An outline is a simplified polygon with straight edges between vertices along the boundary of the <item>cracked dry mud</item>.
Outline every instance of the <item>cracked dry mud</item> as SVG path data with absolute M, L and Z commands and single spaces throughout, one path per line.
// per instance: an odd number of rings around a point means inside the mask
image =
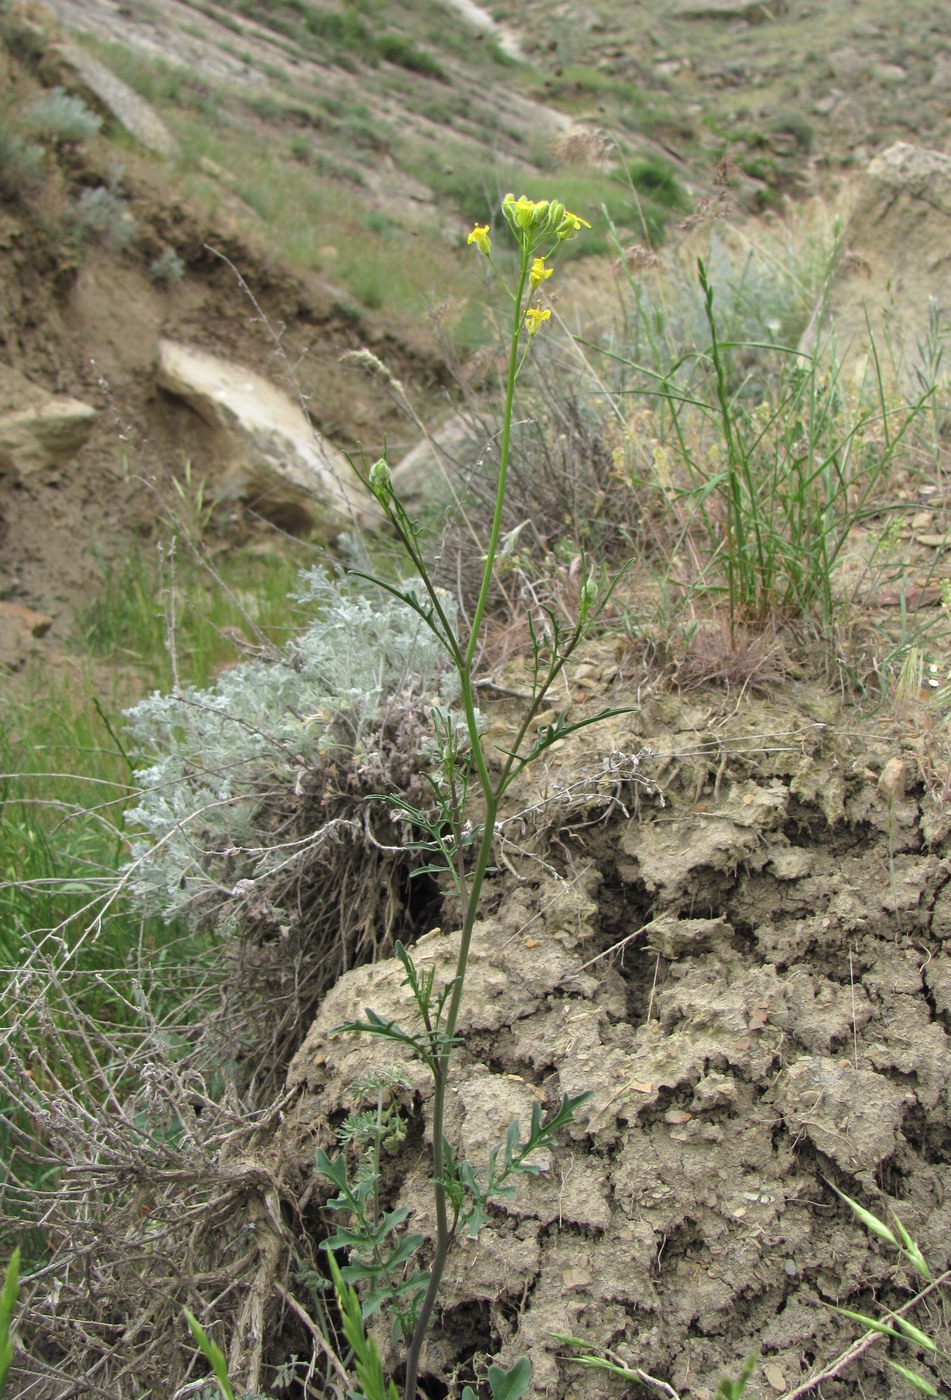
M 618 1395 L 623 1383 L 570 1362 L 551 1332 L 573 1333 L 670 1383 L 682 1397 L 705 1397 L 755 1349 L 761 1355 L 749 1396 L 787 1394 L 851 1342 L 858 1331 L 827 1304 L 870 1310 L 911 1297 L 910 1278 L 892 1255 L 856 1224 L 831 1183 L 884 1216 L 893 1205 L 935 1269 L 947 1268 L 951 1220 L 948 1156 L 948 1017 L 951 1010 L 951 816 L 927 789 L 911 730 L 892 723 L 822 723 L 756 702 L 721 725 L 667 699 L 641 712 L 636 733 L 617 730 L 608 741 L 632 751 L 648 740 L 658 755 L 644 772 L 658 786 L 619 793 L 626 805 L 548 841 L 545 867 L 526 861 L 497 881 L 486 917 L 476 929 L 448 1132 L 475 1164 L 483 1164 L 514 1116 L 527 1123 L 534 1100 L 553 1107 L 561 1094 L 592 1093 L 542 1172 L 493 1213 L 478 1239 L 455 1247 L 425 1369 L 433 1376 L 461 1375 L 486 1352 L 506 1364 L 527 1351 L 534 1366 L 533 1393 L 560 1397 Z M 398 963 L 384 962 L 348 973 L 330 993 L 289 1074 L 302 1096 L 285 1129 L 285 1146 L 307 1176 L 316 1140 L 329 1146 L 357 1074 L 401 1057 L 391 1044 L 328 1032 L 371 1006 L 379 1015 L 404 1018 L 409 1006 Z M 410 1208 L 416 1230 L 432 1227 L 426 1139 L 432 1094 L 423 1067 L 409 1062 L 408 1139 L 386 1170 L 388 1198 Z M 822 1397 L 909 1395 L 874 1347 L 820 1393 Z M 450 977 L 458 936 L 437 931 L 417 943 L 416 960 Z M 590 730 L 559 757 L 566 772 L 591 764 Z M 901 1357 L 935 1379 L 922 1357 Z

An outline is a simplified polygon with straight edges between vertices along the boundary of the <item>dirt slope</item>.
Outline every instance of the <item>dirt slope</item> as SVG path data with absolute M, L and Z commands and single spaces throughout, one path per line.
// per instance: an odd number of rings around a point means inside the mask
M 620 785 L 612 805 L 596 798 L 591 737 L 560 757 L 554 783 L 590 773 L 591 804 L 557 831 L 554 871 L 515 857 L 522 880 L 505 879 L 477 935 L 449 1133 L 479 1166 L 515 1116 L 526 1125 L 534 1101 L 552 1109 L 563 1094 L 592 1093 L 567 1141 L 453 1258 L 446 1305 L 428 1361 L 434 1376 L 466 1368 L 483 1349 L 509 1363 L 526 1351 L 535 1367 L 535 1393 L 568 1397 L 617 1395 L 617 1384 L 572 1365 L 551 1332 L 571 1333 L 701 1400 L 753 1350 L 762 1355 L 749 1395 L 783 1395 L 833 1363 L 858 1330 L 828 1305 L 874 1310 L 909 1298 L 914 1281 L 852 1218 L 833 1185 L 884 1216 L 893 1207 L 938 1271 L 948 1266 L 950 956 L 950 819 L 924 781 L 921 752 L 894 724 L 864 725 L 804 692 L 791 704 L 756 703 L 729 717 L 712 706 L 655 703 L 607 742 L 630 753 L 648 739 L 656 755 L 641 766 L 641 786 Z M 396 1020 L 407 1016 L 407 994 L 397 962 L 347 973 L 329 996 L 288 1077 L 303 1094 L 282 1137 L 309 1183 L 314 1139 L 330 1145 L 327 1127 L 352 1107 L 351 1081 L 400 1057 L 391 1045 L 327 1033 L 365 1010 Z M 406 1143 L 386 1171 L 391 1200 L 412 1210 L 412 1228 L 431 1229 L 425 1138 L 432 1091 L 422 1068 L 407 1061 Z M 904 1396 L 909 1392 L 874 1348 L 840 1380 L 823 1382 L 823 1397 Z M 458 937 L 434 933 L 416 946 L 420 965 L 450 976 Z

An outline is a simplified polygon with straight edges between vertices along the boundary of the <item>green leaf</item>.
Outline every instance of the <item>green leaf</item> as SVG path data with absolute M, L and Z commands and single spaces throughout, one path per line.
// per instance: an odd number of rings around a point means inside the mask
M 316 1148 L 314 1156 L 315 1170 L 322 1176 L 329 1180 L 342 1191 L 346 1190 L 348 1186 L 346 1163 L 342 1153 L 332 1159 L 322 1148 Z
M 586 1353 L 594 1352 L 596 1349 L 593 1344 L 581 1338 L 576 1337 L 571 1334 L 554 1331 L 549 1331 L 548 1335 L 564 1345 L 572 1346 Z
M 504 1160 L 507 1168 L 511 1168 L 515 1154 L 521 1145 L 519 1141 L 520 1135 L 520 1121 L 514 1118 L 509 1124 L 507 1129 L 504 1152 Z
M 574 1363 L 591 1369 L 605 1371 L 623 1378 L 631 1380 L 640 1380 L 636 1373 L 619 1363 L 598 1355 L 587 1354 L 571 1358 Z
M 493 1400 L 521 1400 L 531 1383 L 532 1373 L 531 1361 L 525 1356 L 521 1356 L 508 1371 L 493 1364 L 489 1366 L 487 1374 Z
M 423 1037 L 415 1037 L 401 1030 L 396 1023 L 380 1017 L 369 1008 L 366 1008 L 367 1022 L 344 1022 L 331 1030 L 330 1035 L 352 1032 L 372 1035 L 406 1045 L 428 1064 L 431 1060 L 428 1041 Z
M 539 737 L 527 754 L 517 760 L 511 775 L 512 779 L 539 755 L 553 744 L 569 734 L 592 726 L 613 717 L 639 712 L 640 707 L 630 706 L 605 708 L 594 715 L 568 723 L 564 723 L 564 715 L 559 716 L 555 724 L 538 731 Z
M 235 1400 L 234 1392 L 229 1379 L 224 1355 L 213 1341 L 208 1337 L 200 1323 L 186 1307 L 184 1311 L 187 1324 L 194 1340 L 212 1368 L 213 1373 L 225 1400 Z
M 3 1393 L 7 1375 L 13 1359 L 13 1346 L 10 1336 L 13 1311 L 19 1291 L 20 1248 L 15 1248 L 5 1271 L 3 1286 L 0 1292 L 0 1397 Z
M 424 1293 L 429 1284 L 429 1273 L 420 1272 L 394 1286 L 390 1286 L 371 1291 L 365 1297 L 363 1303 L 363 1317 L 367 1321 L 385 1306 L 398 1299 L 412 1299 Z
M 394 1270 L 408 1262 L 424 1242 L 425 1236 L 418 1234 L 411 1234 L 404 1237 L 387 1257 L 386 1264 L 387 1269 Z
M 329 1253 L 342 1249 L 350 1250 L 361 1249 L 373 1244 L 376 1237 L 373 1231 L 368 1227 L 360 1230 L 338 1229 L 333 1235 L 322 1242 L 320 1247 Z
M 888 1324 L 878 1319 L 845 1308 L 835 1307 L 833 1310 L 866 1328 L 880 1334 L 901 1340 L 901 1334 Z
M 902 1316 L 896 1316 L 895 1321 L 899 1328 L 914 1342 L 923 1349 L 930 1352 L 937 1352 L 937 1347 L 933 1339 Z
M 721 1378 L 716 1394 L 719 1400 L 741 1400 L 747 1385 L 753 1374 L 759 1356 L 758 1352 L 754 1352 L 745 1359 L 739 1375 L 735 1381 L 728 1377 Z
M 564 1095 L 558 1108 L 550 1118 L 544 1124 L 546 1133 L 550 1133 L 572 1122 L 577 1108 L 594 1096 L 592 1091 L 586 1091 L 574 1096 Z
M 344 1281 L 334 1258 L 330 1255 L 328 1261 L 340 1310 L 344 1335 L 353 1350 L 357 1377 L 366 1400 L 399 1400 L 397 1388 L 392 1381 L 386 1382 L 379 1351 L 372 1339 L 367 1337 L 358 1296 Z
M 906 1229 L 898 1217 L 893 1211 L 892 1216 L 900 1241 L 900 1246 L 908 1259 L 926 1281 L 932 1281 L 932 1275 L 917 1244 Z
M 940 1392 L 926 1378 L 892 1360 L 888 1359 L 888 1364 L 921 1394 L 931 1397 L 940 1397 Z
M 832 1188 L 850 1207 L 861 1223 L 875 1235 L 896 1248 L 900 1248 L 898 1239 L 887 1225 L 843 1192 L 833 1186 Z

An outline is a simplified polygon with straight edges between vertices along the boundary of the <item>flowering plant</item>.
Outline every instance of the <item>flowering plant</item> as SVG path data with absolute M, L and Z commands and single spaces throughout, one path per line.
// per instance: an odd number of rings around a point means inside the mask
M 496 497 L 477 602 L 468 628 L 460 627 L 426 566 L 419 530 L 402 505 L 385 457 L 373 464 L 362 478 L 396 532 L 414 574 L 413 588 L 363 574 L 415 612 L 446 652 L 457 676 L 462 716 L 434 707 L 432 717 L 438 760 L 430 781 L 437 802 L 435 816 L 394 797 L 385 798 L 427 836 L 421 844 L 433 857 L 428 869 L 446 876 L 459 901 L 461 934 L 454 978 L 442 989 L 415 965 L 410 952 L 399 943 L 396 950 L 416 1007 L 413 1024 L 401 1027 L 367 1010 L 366 1019 L 337 1028 L 388 1039 L 408 1048 L 426 1065 L 433 1079 L 432 1177 L 436 1227 L 428 1269 L 412 1272 L 411 1258 L 427 1245 L 422 1236 L 409 1236 L 384 1250 L 379 1241 L 403 1223 L 400 1212 L 365 1219 L 327 1242 L 329 1248 L 351 1244 L 350 1263 L 341 1273 L 344 1284 L 365 1283 L 364 1318 L 393 1299 L 394 1330 L 407 1340 L 404 1400 L 416 1400 L 420 1356 L 435 1307 L 449 1250 L 462 1229 L 477 1233 L 490 1198 L 511 1194 L 510 1175 L 535 1171 L 529 1160 L 538 1147 L 548 1146 L 587 1095 L 564 1099 L 545 1116 L 538 1110 L 523 1141 L 516 1122 L 481 1174 L 458 1157 L 444 1136 L 447 1091 L 472 937 L 485 877 L 491 865 L 501 798 L 518 775 L 562 736 L 620 712 L 611 708 L 569 723 L 563 714 L 554 724 L 538 724 L 552 686 L 611 593 L 595 570 L 584 568 L 577 617 L 567 626 L 551 612 L 526 618 L 532 658 L 530 692 L 511 749 L 491 760 L 483 741 L 476 704 L 475 671 L 500 544 L 516 382 L 536 336 L 553 314 L 537 300 L 555 270 L 549 262 L 561 245 L 590 224 L 559 202 L 507 195 L 502 202 L 502 214 L 518 251 L 518 268 L 514 287 L 508 285 L 493 258 L 490 224 L 476 224 L 467 240 L 489 263 L 511 302 L 512 315 Z M 340 1192 L 333 1207 L 353 1211 L 375 1197 L 363 1172 L 363 1196 L 348 1183 L 345 1162 L 320 1153 L 317 1168 Z M 528 1362 L 517 1370 L 519 1395 L 528 1384 Z M 341 1294 L 341 1307 L 353 1307 L 351 1295 Z

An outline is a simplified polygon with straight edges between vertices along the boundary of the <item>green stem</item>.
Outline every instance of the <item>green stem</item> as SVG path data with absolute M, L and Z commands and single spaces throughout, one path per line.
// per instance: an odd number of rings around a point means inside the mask
M 520 268 L 518 284 L 514 299 L 514 310 L 500 452 L 500 462 L 494 514 L 479 596 L 473 618 L 470 636 L 464 659 L 464 668 L 467 674 L 471 672 L 492 580 L 501 529 L 509 453 L 515 387 L 519 368 L 519 345 L 523 319 L 523 297 L 525 284 L 529 271 L 529 251 L 523 248 L 520 254 Z
M 423 1344 L 429 1328 L 454 1232 L 450 1225 L 445 1184 L 445 1110 L 452 1042 L 462 1002 L 465 977 L 481 891 L 494 843 L 497 802 L 493 794 L 488 794 L 482 838 L 468 894 L 453 988 L 443 1029 L 443 1048 L 438 1055 L 434 1076 L 435 1085 L 433 1115 L 433 1166 L 436 1219 L 436 1241 L 428 1286 L 422 1302 L 411 1342 L 407 1352 L 404 1400 L 416 1400 L 419 1361 Z
M 457 666 L 472 756 L 485 802 L 484 822 L 478 855 L 466 896 L 462 929 L 453 988 L 442 1029 L 443 1049 L 438 1053 L 434 1074 L 433 1134 L 433 1165 L 436 1224 L 435 1248 L 429 1279 L 407 1355 L 403 1400 L 416 1400 L 419 1359 L 433 1314 L 456 1223 L 450 1224 L 445 1179 L 445 1112 L 452 1044 L 461 1007 L 472 937 L 484 881 L 494 845 L 498 801 L 479 736 L 472 673 L 493 576 L 501 531 L 510 447 L 515 387 L 520 367 L 519 348 L 523 323 L 523 298 L 530 265 L 530 250 L 524 246 L 520 252 L 520 274 L 515 295 L 495 506 L 478 599 L 464 656 Z

